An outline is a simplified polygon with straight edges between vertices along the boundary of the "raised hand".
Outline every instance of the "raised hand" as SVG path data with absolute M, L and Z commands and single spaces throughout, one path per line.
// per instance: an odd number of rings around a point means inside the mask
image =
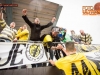
M 22 12 L 23 15 L 26 15 L 27 13 L 27 9 L 23 9 Z
M 17 38 L 16 38 L 12 41 L 17 42 Z
M 56 19 L 54 16 L 51 21 L 53 24 Z
M 2 8 L 1 7 L 0 16 L 0 20 L 4 19 L 3 18 Z
M 23 27 L 20 27 L 20 30 L 23 30 Z

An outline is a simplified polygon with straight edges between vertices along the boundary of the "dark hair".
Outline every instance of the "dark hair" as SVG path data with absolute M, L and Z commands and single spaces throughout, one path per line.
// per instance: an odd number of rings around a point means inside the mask
M 59 32 L 60 31 L 59 27 L 55 26 L 51 28 L 51 33 L 52 31 Z
M 66 42 L 65 45 L 67 50 L 69 51 L 73 51 L 75 47 L 74 44 L 74 42 Z

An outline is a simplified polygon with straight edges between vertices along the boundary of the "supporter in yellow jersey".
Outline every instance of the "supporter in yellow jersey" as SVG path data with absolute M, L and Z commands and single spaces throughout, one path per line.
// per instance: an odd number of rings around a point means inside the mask
M 76 48 L 75 50 L 74 42 L 68 42 L 65 44 L 66 48 L 65 50 L 62 45 L 59 44 L 56 48 L 58 49 L 59 48 L 63 50 L 67 56 L 63 58 L 61 58 L 58 60 L 57 61 L 49 60 L 52 65 L 57 67 L 58 69 L 62 69 L 65 73 L 67 75 L 100 75 L 100 73 L 98 69 L 97 70 L 97 66 L 92 62 L 91 64 L 90 60 L 88 60 L 84 54 L 80 53 L 76 53 Z
M 18 31 L 15 39 L 13 40 L 16 41 L 16 40 L 23 41 L 27 41 L 29 37 L 29 31 L 27 30 L 27 26 L 25 24 L 22 28 L 21 26 Z

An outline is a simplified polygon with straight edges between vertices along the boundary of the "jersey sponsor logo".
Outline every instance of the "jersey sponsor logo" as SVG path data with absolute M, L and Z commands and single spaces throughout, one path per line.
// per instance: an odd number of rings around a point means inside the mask
M 72 75 L 91 75 L 91 72 L 84 61 L 83 60 L 81 61 L 83 74 L 79 72 L 78 67 L 74 64 L 76 63 L 72 63 Z

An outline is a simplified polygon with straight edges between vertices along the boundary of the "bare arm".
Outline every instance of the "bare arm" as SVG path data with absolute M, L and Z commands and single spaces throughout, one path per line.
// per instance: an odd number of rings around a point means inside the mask
M 0 15 L 0 20 L 3 20 L 3 15 L 2 10 L 1 8 Z
M 51 66 L 55 66 L 55 62 L 53 60 L 49 60 L 49 62 L 53 65 Z
M 61 50 L 67 55 L 66 51 L 66 47 L 65 49 L 61 44 L 58 44 L 57 47 L 53 46 L 51 48 L 52 50 L 56 50 L 60 49 Z
M 65 48 L 62 48 L 62 50 L 67 56 L 66 49 Z
M 3 15 L 2 10 L 1 8 L 0 15 L 0 24 L 2 28 L 3 26 L 3 28 L 7 25 L 4 19 L 3 20 Z

